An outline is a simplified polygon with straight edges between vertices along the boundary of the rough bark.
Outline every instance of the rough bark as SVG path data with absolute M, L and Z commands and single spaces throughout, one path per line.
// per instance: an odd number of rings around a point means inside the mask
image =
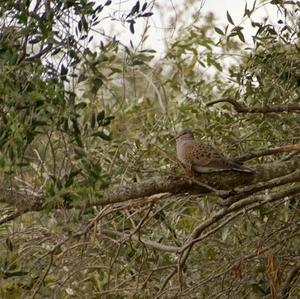
M 102 196 L 89 203 L 89 205 L 106 205 L 149 196 L 162 193 L 179 194 L 189 193 L 190 194 L 201 194 L 211 192 L 206 186 L 207 185 L 215 189 L 224 191 L 232 190 L 235 188 L 266 181 L 289 174 L 300 168 L 300 160 L 296 159 L 291 161 L 279 162 L 257 166 L 254 174 L 245 174 L 229 171 L 212 174 L 203 174 L 190 178 L 183 174 L 178 176 L 172 175 L 153 177 L 143 181 L 121 186 L 113 186 L 103 191 Z M 14 207 L 19 211 L 34 211 L 41 210 L 45 204 L 46 198 L 45 194 L 39 193 L 28 192 L 9 188 L 2 188 L 0 198 L 0 202 L 8 204 Z

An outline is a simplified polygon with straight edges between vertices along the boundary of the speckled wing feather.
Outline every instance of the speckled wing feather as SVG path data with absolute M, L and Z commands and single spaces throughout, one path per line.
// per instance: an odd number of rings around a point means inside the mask
M 220 171 L 233 170 L 243 172 L 252 172 L 252 170 L 232 161 L 231 161 L 226 158 L 212 147 L 208 145 L 200 143 L 195 142 L 191 142 L 185 145 L 185 153 L 187 162 L 191 165 L 191 169 L 197 172 L 201 173 L 220 172 Z

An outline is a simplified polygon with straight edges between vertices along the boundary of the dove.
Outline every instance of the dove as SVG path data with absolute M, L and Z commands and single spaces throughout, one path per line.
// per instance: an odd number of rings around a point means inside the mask
M 198 173 L 210 173 L 226 171 L 232 171 L 251 174 L 254 173 L 254 170 L 244 166 L 234 161 L 227 158 L 216 150 L 211 146 L 207 144 L 197 142 L 194 137 L 193 132 L 189 129 L 184 129 L 176 136 L 176 141 L 177 157 L 182 164 L 189 170 Z

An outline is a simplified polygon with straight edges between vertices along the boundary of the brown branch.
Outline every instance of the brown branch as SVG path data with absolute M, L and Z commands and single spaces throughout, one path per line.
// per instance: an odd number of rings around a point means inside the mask
M 0 219 L 0 225 L 4 224 L 4 223 L 8 222 L 17 218 L 23 214 L 27 212 L 26 210 L 24 211 L 17 211 Z
M 209 218 L 198 225 L 193 231 L 187 241 L 185 245 L 180 250 L 181 254 L 178 260 L 178 271 L 184 267 L 185 263 L 188 258 L 194 244 L 198 242 L 202 239 L 201 234 L 208 228 L 215 224 L 229 214 L 236 211 L 239 211 L 249 205 L 255 203 L 260 203 L 259 206 L 272 202 L 279 200 L 287 196 L 291 196 L 300 193 L 300 186 L 296 186 L 287 190 L 276 192 L 266 195 L 259 195 L 244 199 L 232 205 L 228 208 L 224 208 L 219 210 Z M 169 280 L 175 275 L 177 271 L 175 270 L 166 278 Z M 163 285 L 166 286 L 166 281 Z
M 171 194 L 188 193 L 186 192 L 197 194 L 207 192 L 209 191 L 206 188 L 200 185 L 195 183 L 187 177 L 175 176 L 163 176 L 153 177 L 144 181 L 123 186 L 118 186 L 110 188 L 104 191 L 102 198 L 97 199 L 94 204 L 99 205 L 106 205 L 108 204 L 126 201 L 131 199 L 135 199 L 161 193 L 171 193 Z
M 197 241 L 197 243 L 205 239 L 209 236 L 215 233 L 232 221 L 239 216 L 246 213 L 244 212 L 247 212 L 253 210 L 260 207 L 269 202 L 269 200 L 267 197 L 264 201 L 260 201 L 249 204 L 246 208 L 241 209 L 234 213 L 233 213 L 226 218 L 222 222 L 217 225 L 215 225 L 212 229 L 208 231 L 204 234 L 201 234 L 198 238 L 193 240 L 196 244 Z M 189 244 L 186 244 L 183 246 L 188 247 Z M 279 241 L 282 242 L 282 240 Z M 252 255 L 255 256 L 255 255 L 256 254 Z M 290 191 L 293 192 L 295 191 Z
M 260 182 L 256 184 L 248 186 L 244 188 L 243 188 L 236 194 L 227 198 L 226 200 L 219 200 L 219 204 L 221 205 L 228 206 L 237 201 L 260 191 L 280 186 L 288 183 L 295 182 L 299 182 L 300 180 L 300 169 L 297 170 L 287 175 L 276 178 L 266 182 Z
M 206 185 L 218 190 L 231 190 L 236 187 L 248 185 L 252 183 L 261 182 L 289 174 L 294 171 L 300 168 L 300 160 L 292 160 L 294 161 L 280 162 L 258 166 L 255 171 L 254 175 L 243 175 L 230 171 L 222 173 L 210 174 L 203 174 L 193 178 L 191 180 L 187 177 L 173 176 L 166 176 L 154 177 L 145 181 L 123 186 L 112 187 L 106 190 L 101 198 L 97 199 L 93 204 L 98 205 L 105 205 L 118 202 L 145 197 L 161 193 L 180 194 L 184 193 L 197 194 L 202 194 L 211 191 L 204 187 Z M 195 180 L 199 181 L 201 184 L 197 184 Z
M 50 256 L 50 260 L 48 265 L 43 275 L 39 278 L 37 282 L 37 286 L 34 288 L 32 296 L 29 298 L 34 299 L 37 294 L 42 286 L 42 283 L 43 285 L 45 279 L 49 272 L 53 264 L 53 253 L 55 252 L 51 252 Z
M 292 285 L 295 281 L 300 275 L 300 265 L 297 265 L 289 274 L 285 283 L 283 287 L 282 292 L 281 298 L 284 299 L 288 299 L 290 291 L 292 287 Z
M 50 43 L 48 45 L 43 48 L 41 48 L 39 52 L 31 56 L 24 59 L 24 61 L 28 62 L 32 62 L 39 59 L 40 58 L 47 53 L 52 49 L 53 45 L 54 44 Z
M 218 269 L 214 270 L 213 274 L 216 273 L 214 276 L 211 276 L 207 278 L 204 278 L 198 282 L 193 285 L 192 285 L 182 293 L 183 296 L 187 296 L 189 292 L 198 288 L 202 285 L 206 284 L 214 279 L 224 275 L 225 274 L 232 270 L 241 259 L 241 257 L 238 257 L 233 263 L 231 262 L 224 267 L 223 266 Z M 253 258 L 257 258 L 262 255 L 266 252 L 273 248 L 277 245 L 281 244 L 292 238 L 298 237 L 299 236 L 299 232 L 296 233 L 289 237 L 284 239 L 284 242 L 281 238 L 280 240 L 275 242 L 269 246 L 259 250 L 259 252 L 252 253 L 245 256 L 245 255 L 242 256 L 243 260 L 247 261 L 251 261 Z M 298 227 L 294 230 L 298 231 Z M 279 297 L 282 299 L 286 299 L 288 298 L 283 298 Z M 222 269 L 225 268 L 225 270 Z
M 238 102 L 234 99 L 229 97 L 225 97 L 214 101 L 212 101 L 206 104 L 207 108 L 208 107 L 221 102 L 226 102 L 232 104 L 237 113 L 262 113 L 264 114 L 274 112 L 280 113 L 281 112 L 292 112 L 296 111 L 296 112 L 300 111 L 300 104 L 296 103 L 291 104 L 273 105 L 270 106 L 266 105 L 262 107 L 248 107 L 245 105 Z
M 96 206 L 103 206 L 126 201 L 139 199 L 165 193 L 170 194 L 205 194 L 209 192 L 219 197 L 224 192 L 213 192 L 213 190 L 231 190 L 239 186 L 247 186 L 260 182 L 268 181 L 275 178 L 286 175 L 300 168 L 300 160 L 294 159 L 289 161 L 261 165 L 256 167 L 254 174 L 242 175 L 239 173 L 228 171 L 220 173 L 202 174 L 192 178 L 180 175 L 176 176 L 173 175 L 153 177 L 144 181 L 130 184 L 123 186 L 114 186 L 103 191 L 101 196 L 86 204 L 87 207 Z M 42 193 L 29 192 L 25 190 L 20 190 L 13 188 L 6 188 L 2 187 L 0 190 L 0 203 L 5 203 L 16 208 L 20 213 L 25 213 L 29 211 L 38 211 L 43 209 L 46 202 L 46 195 Z M 63 208 L 76 208 L 81 209 L 83 205 L 77 202 L 72 205 Z M 210 186 L 209 190 L 205 186 Z M 61 206 L 56 207 L 61 209 Z
M 294 144 L 290 145 L 286 145 L 281 147 L 277 147 L 269 149 L 265 149 L 260 151 L 245 154 L 234 160 L 237 162 L 242 162 L 250 160 L 254 158 L 256 158 L 264 156 L 271 155 L 279 153 L 290 152 L 300 152 L 300 144 Z
M 30 191 L 28 190 L 23 190 L 15 188 L 8 188 L 2 187 L 0 190 L 0 203 L 4 203 L 8 204 L 17 208 L 20 212 L 29 210 L 32 211 L 36 211 L 41 209 L 45 199 L 45 195 L 43 193 L 39 192 L 40 193 Z
M 158 243 L 154 241 L 142 238 L 138 237 L 140 236 L 129 234 L 131 233 L 124 233 L 108 229 L 101 229 L 101 233 L 102 233 L 105 235 L 109 235 L 122 238 L 123 240 L 128 239 L 139 242 L 141 242 L 148 247 L 150 247 L 161 251 L 172 252 L 178 252 L 180 249 L 180 247 L 179 247 Z

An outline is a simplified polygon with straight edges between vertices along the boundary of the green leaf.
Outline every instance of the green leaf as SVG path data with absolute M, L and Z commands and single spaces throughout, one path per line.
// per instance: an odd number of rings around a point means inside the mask
M 245 39 L 243 34 L 241 30 L 237 30 L 237 34 L 240 40 L 245 43 Z
M 229 22 L 230 23 L 233 25 L 235 25 L 228 11 L 227 11 L 226 15 Z
M 147 12 L 149 13 L 145 13 L 141 15 L 139 16 L 141 17 L 149 17 L 153 15 L 153 13 L 151 12 Z
M 74 178 L 81 172 L 81 169 L 77 169 L 79 170 L 72 171 L 71 173 L 64 176 L 65 183 L 64 186 L 66 188 L 70 187 L 73 183 L 74 182 Z
M 97 123 L 100 125 L 105 116 L 105 111 L 104 110 L 100 111 L 97 115 Z
M 270 290 L 266 288 L 266 286 L 262 284 L 256 283 L 252 283 L 251 286 L 254 292 L 259 295 L 261 296 L 264 295 L 268 295 L 270 292 Z
M 135 30 L 134 29 L 134 22 L 132 22 L 131 21 L 130 26 L 129 28 L 131 33 L 134 34 Z
M 68 71 L 68 67 L 67 69 L 62 63 L 60 75 L 63 76 L 67 75 Z
M 8 278 L 18 276 L 24 276 L 28 274 L 30 272 L 22 271 L 16 271 L 12 272 L 4 272 L 3 275 L 4 278 Z
M 138 12 L 139 12 L 140 7 L 140 3 L 138 0 L 136 3 L 132 8 L 129 14 L 128 14 L 126 18 L 130 17 L 131 16 L 132 16 Z
M 111 140 L 111 136 L 106 134 L 102 131 L 99 131 L 94 133 L 90 136 L 94 136 L 99 137 L 107 141 L 110 141 Z
M 95 128 L 96 120 L 96 116 L 95 112 L 92 112 L 90 120 L 90 125 L 92 129 Z
M 78 83 L 79 83 L 86 80 L 87 78 L 88 77 L 84 74 L 80 74 L 79 78 L 78 79 Z
M 214 28 L 217 33 L 224 36 L 225 34 L 224 33 L 220 28 L 216 27 Z
M 86 155 L 85 150 L 80 147 L 74 147 L 74 151 L 76 155 L 76 158 L 79 159 L 85 157 Z
M 47 203 L 44 209 L 47 214 L 48 214 L 53 210 L 55 209 L 56 205 L 55 201 L 53 199 L 52 201 Z
M 95 95 L 98 92 L 99 88 L 103 85 L 103 81 L 99 78 L 94 78 L 92 82 L 92 91 Z
M 7 248 L 11 251 L 13 251 L 13 245 L 10 239 L 11 238 L 6 238 L 6 241 L 5 241 Z
M 88 24 L 85 17 L 82 17 L 81 22 L 82 22 L 82 26 L 85 32 L 88 32 Z
M 87 103 L 83 102 L 81 102 L 75 105 L 76 110 L 77 109 L 84 109 L 87 105 Z

